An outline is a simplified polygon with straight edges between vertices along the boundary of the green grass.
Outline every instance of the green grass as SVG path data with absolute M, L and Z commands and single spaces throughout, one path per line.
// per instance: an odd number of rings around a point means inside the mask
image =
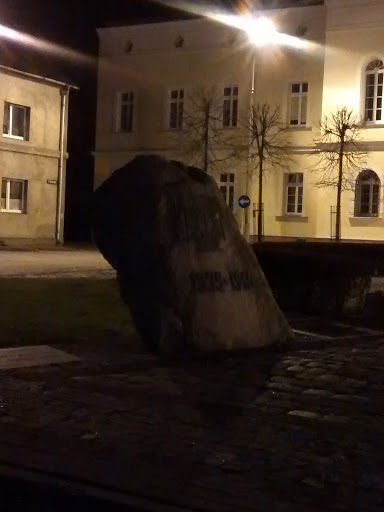
M 116 280 L 73 279 L 0 279 L 0 347 L 15 346 L 21 344 L 42 344 L 50 342 L 61 342 L 65 341 L 80 342 L 104 340 L 109 338 L 124 340 L 129 344 L 138 344 L 139 340 L 132 323 L 128 308 L 122 301 L 120 297 Z

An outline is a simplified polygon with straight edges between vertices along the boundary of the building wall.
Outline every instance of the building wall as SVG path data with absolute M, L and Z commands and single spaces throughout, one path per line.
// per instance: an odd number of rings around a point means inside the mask
M 282 124 L 287 126 L 287 139 L 291 147 L 284 168 L 268 169 L 264 182 L 264 235 L 271 236 L 301 238 L 329 238 L 335 235 L 335 214 L 330 211 L 336 207 L 336 188 L 318 188 L 319 173 L 314 170 L 318 161 L 315 155 L 316 144 L 319 139 L 319 123 L 323 116 L 332 114 L 339 108 L 353 109 L 361 118 L 364 114 L 365 68 L 373 59 L 384 59 L 384 7 L 380 0 L 325 0 L 325 5 L 273 10 L 264 14 L 272 19 L 280 32 L 290 35 L 304 34 L 306 49 L 272 45 L 257 49 L 251 47 L 243 33 L 221 24 L 204 20 L 101 29 L 99 33 L 100 43 L 96 150 L 95 187 L 105 180 L 113 171 L 138 154 L 154 152 L 169 157 L 183 159 L 174 149 L 174 135 L 166 128 L 167 114 L 167 94 L 170 87 L 190 88 L 203 84 L 213 84 L 221 91 L 224 85 L 238 84 L 240 109 L 244 114 L 249 108 L 251 98 L 252 62 L 255 66 L 255 102 L 269 104 L 280 108 Z M 384 124 L 366 125 L 361 134 L 369 154 L 361 169 L 373 169 L 381 180 L 379 216 L 361 218 L 355 217 L 355 189 L 342 193 L 342 239 L 384 240 Z M 241 229 L 244 224 L 244 212 L 236 206 L 238 198 L 245 193 L 251 196 L 252 207 L 248 213 L 251 220 L 251 235 L 256 233 L 252 210 L 257 208 L 258 187 L 257 172 L 246 182 L 247 163 L 243 161 L 229 161 L 210 173 L 219 181 L 221 172 L 235 172 L 235 213 Z M 137 92 L 133 132 L 117 133 L 114 118 L 116 110 L 115 96 L 119 90 L 133 90 Z M 307 123 L 305 127 L 288 126 L 290 86 L 297 82 L 308 83 Z M 287 173 L 303 173 L 303 211 L 296 215 L 287 215 L 284 210 Z M 184 39 L 184 47 L 175 48 L 173 43 L 180 34 Z M 242 131 L 240 122 L 234 133 Z
M 52 84 L 12 72 L 0 71 L 0 118 L 4 119 L 4 102 L 30 107 L 30 113 L 29 140 L 21 140 L 4 135 L 3 129 L 0 134 L 0 185 L 3 178 L 27 180 L 27 193 L 25 211 L 21 213 L 0 211 L 0 238 L 55 239 L 58 171 L 59 156 L 60 121 L 61 103 L 60 86 Z M 64 163 L 64 184 L 65 182 L 65 161 Z M 47 180 L 51 181 L 50 185 Z

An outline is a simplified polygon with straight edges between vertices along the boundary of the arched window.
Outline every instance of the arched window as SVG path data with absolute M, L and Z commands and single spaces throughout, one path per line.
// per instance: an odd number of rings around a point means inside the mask
M 378 216 L 379 210 L 380 184 L 380 179 L 374 171 L 370 170 L 363 170 L 358 176 L 356 181 L 355 200 L 355 217 L 374 217 Z
M 384 64 L 382 60 L 377 59 L 369 63 L 365 72 L 365 81 L 366 85 L 365 94 L 365 120 L 369 122 L 382 122 L 383 118 L 383 86 Z

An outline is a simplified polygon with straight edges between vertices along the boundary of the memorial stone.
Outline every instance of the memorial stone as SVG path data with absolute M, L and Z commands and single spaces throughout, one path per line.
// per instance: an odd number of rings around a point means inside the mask
M 94 198 L 94 228 L 95 240 L 102 254 L 116 270 L 122 298 L 128 305 L 139 333 L 146 344 L 153 350 L 171 353 L 181 353 L 191 348 L 203 351 L 242 349 L 265 346 L 284 342 L 293 335 L 286 320 L 275 302 L 267 282 L 253 252 L 240 233 L 235 219 L 213 179 L 201 170 L 153 155 L 137 157 L 122 168 L 117 170 L 96 190 Z

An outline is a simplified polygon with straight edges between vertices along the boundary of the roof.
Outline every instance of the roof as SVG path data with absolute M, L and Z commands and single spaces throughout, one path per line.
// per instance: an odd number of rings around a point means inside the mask
M 80 88 L 70 83 L 63 82 L 42 76 L 26 72 L 13 68 L 6 66 L 0 64 L 0 72 L 2 71 L 21 76 L 27 78 L 48 83 L 52 85 L 60 86 L 64 86 L 70 88 L 78 90 Z

